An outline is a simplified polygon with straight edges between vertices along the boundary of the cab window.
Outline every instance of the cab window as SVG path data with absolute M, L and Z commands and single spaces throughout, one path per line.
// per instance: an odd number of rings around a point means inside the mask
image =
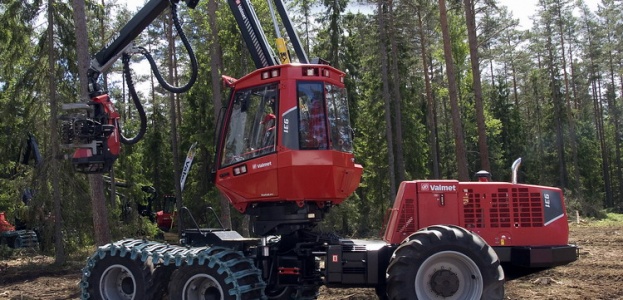
M 277 109 L 278 92 L 276 83 L 269 85 L 236 91 L 234 95 L 227 131 L 223 147 L 223 153 L 221 157 L 221 166 L 226 166 L 253 158 L 275 152 L 276 135 Z

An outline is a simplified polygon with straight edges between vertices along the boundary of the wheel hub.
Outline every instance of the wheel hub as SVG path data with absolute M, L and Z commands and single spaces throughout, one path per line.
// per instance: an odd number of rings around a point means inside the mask
M 129 269 L 122 265 L 116 264 L 107 268 L 104 272 L 100 280 L 100 294 L 103 299 L 120 300 L 129 300 L 134 299 L 136 286 L 135 279 Z
M 189 300 L 219 300 L 223 299 L 225 295 L 218 281 L 213 277 L 207 274 L 197 274 L 189 279 L 186 283 L 184 289 L 183 288 L 184 299 Z
M 460 285 L 460 281 L 456 273 L 446 269 L 442 269 L 436 271 L 431 278 L 430 285 L 433 292 L 440 296 L 445 297 L 449 297 L 455 294 L 459 289 Z
M 129 295 L 134 293 L 134 283 L 131 277 L 126 277 L 121 280 L 121 282 L 120 286 L 122 294 L 126 294 Z

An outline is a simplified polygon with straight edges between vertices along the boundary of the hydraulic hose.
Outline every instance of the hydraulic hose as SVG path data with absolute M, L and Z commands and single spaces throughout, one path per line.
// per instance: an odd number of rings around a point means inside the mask
M 135 89 L 131 74 L 131 70 L 129 66 L 130 59 L 130 55 L 124 53 L 122 58 L 123 66 L 123 71 L 128 87 L 129 92 L 133 102 L 137 110 L 140 120 L 140 124 L 139 131 L 135 137 L 129 139 L 124 136 L 121 129 L 121 125 L 119 125 L 120 140 L 123 144 L 130 145 L 134 144 L 141 140 L 145 133 L 146 133 L 147 121 L 146 113 L 142 104 Z
M 186 85 L 179 87 L 174 86 L 168 83 L 162 76 L 155 61 L 147 49 L 143 47 L 137 47 L 140 51 L 147 59 L 156 78 L 162 87 L 166 90 L 173 93 L 182 93 L 188 91 L 196 81 L 198 72 L 198 64 L 193 50 L 182 28 L 177 15 L 177 5 L 171 2 L 171 14 L 176 29 L 187 51 L 190 58 L 191 68 L 191 76 Z M 120 129 L 120 140 L 123 144 L 130 145 L 134 144 L 141 140 L 146 132 L 147 123 L 147 119 L 145 111 L 136 92 L 133 82 L 129 65 L 130 61 L 130 55 L 124 52 L 122 59 L 124 68 L 123 70 L 126 80 L 131 98 L 137 110 L 140 120 L 139 132 L 132 138 L 125 137 Z
M 191 77 L 186 85 L 179 87 L 174 86 L 168 83 L 162 76 L 159 71 L 156 63 L 150 53 L 143 47 L 137 47 L 144 56 L 146 57 L 150 64 L 156 78 L 162 87 L 169 92 L 178 93 L 182 93 L 188 91 L 196 81 L 198 70 L 198 64 L 193 50 L 182 28 L 177 15 L 177 5 L 173 3 L 171 5 L 171 14 L 176 29 L 189 55 L 191 66 Z

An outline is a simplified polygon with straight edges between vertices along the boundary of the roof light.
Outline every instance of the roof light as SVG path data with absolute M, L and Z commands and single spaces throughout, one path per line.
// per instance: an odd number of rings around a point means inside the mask
M 330 77 L 330 71 L 326 69 L 324 69 L 323 72 L 323 76 L 326 77 Z
M 304 76 L 317 76 L 318 74 L 318 69 L 316 68 L 307 68 L 305 69 L 304 70 Z
M 271 72 L 271 77 L 278 77 L 280 74 L 279 69 L 273 69 Z
M 262 80 L 269 79 L 270 77 L 270 72 L 268 71 L 264 71 L 266 72 L 262 72 L 261 77 Z

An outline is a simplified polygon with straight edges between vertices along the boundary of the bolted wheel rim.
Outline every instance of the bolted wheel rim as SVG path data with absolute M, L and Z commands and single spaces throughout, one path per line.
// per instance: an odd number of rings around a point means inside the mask
M 130 270 L 124 266 L 115 264 L 107 268 L 104 272 L 100 280 L 100 292 L 102 299 L 117 300 L 130 300 L 134 299 L 135 295 L 136 280 Z
M 213 277 L 207 274 L 197 274 L 189 279 L 185 284 L 183 290 L 183 300 L 220 300 L 224 299 L 224 294 L 221 286 L 217 280 Z
M 415 280 L 415 291 L 418 299 L 442 299 L 446 300 L 471 299 L 479 299 L 483 290 L 483 280 L 479 269 L 475 262 L 467 256 L 461 253 L 453 251 L 444 251 L 435 254 L 426 259 L 419 268 Z

